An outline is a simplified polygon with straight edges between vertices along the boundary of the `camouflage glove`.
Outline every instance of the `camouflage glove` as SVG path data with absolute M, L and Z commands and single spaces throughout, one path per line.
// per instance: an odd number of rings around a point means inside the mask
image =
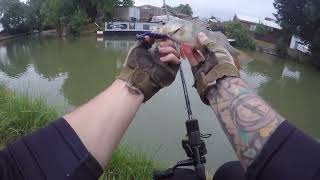
M 148 101 L 149 99 L 161 89 L 170 85 L 174 81 L 180 66 L 179 64 L 165 63 L 160 60 L 160 54 L 156 46 L 152 46 L 146 41 L 141 42 L 137 42 L 131 49 L 128 54 L 126 61 L 122 70 L 120 74 L 117 78 L 127 82 L 127 87 L 128 85 L 130 91 L 136 94 L 144 94 L 144 102 Z
M 210 88 L 215 85 L 217 80 L 226 77 L 240 77 L 239 72 L 235 65 L 233 58 L 229 52 L 223 47 L 218 45 L 216 41 L 209 39 L 204 33 L 199 33 L 198 38 L 200 44 L 203 48 L 203 53 L 205 60 L 200 62 L 196 65 L 192 67 L 192 71 L 194 75 L 195 81 L 195 86 L 201 99 L 205 104 L 210 105 L 206 97 L 206 96 Z

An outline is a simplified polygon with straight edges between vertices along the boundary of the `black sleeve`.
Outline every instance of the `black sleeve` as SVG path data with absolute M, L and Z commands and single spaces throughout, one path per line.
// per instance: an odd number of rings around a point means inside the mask
M 319 142 L 308 136 L 303 133 L 299 130 L 294 127 L 287 122 L 284 122 L 275 132 L 268 141 L 260 154 L 253 164 L 249 167 L 247 171 L 246 176 L 248 180 L 320 180 L 320 146 Z
M 63 119 L 59 119 L 59 120 L 39 130 L 32 134 L 22 138 L 14 143 L 9 145 L 3 150 L 0 153 L 0 179 L 7 179 L 11 180 L 21 179 L 40 180 L 44 179 L 53 180 L 62 180 L 66 179 L 71 180 L 85 180 L 98 179 L 102 173 L 102 169 L 99 164 L 91 154 L 87 150 L 77 135 L 67 122 Z

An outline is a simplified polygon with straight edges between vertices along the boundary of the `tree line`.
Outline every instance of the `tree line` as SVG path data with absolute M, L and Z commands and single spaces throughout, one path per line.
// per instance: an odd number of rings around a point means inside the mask
M 121 6 L 133 6 L 134 2 L 133 0 L 29 0 L 25 3 L 18 0 L 0 0 L 0 22 L 3 26 L 5 32 L 10 34 L 25 33 L 34 30 L 42 31 L 40 30 L 51 28 L 56 28 L 59 34 L 64 34 L 68 33 L 76 35 L 80 33 L 86 21 L 93 22 L 97 20 L 103 21 L 110 19 L 113 8 Z M 99 19 L 95 18 L 99 17 Z
M 179 4 L 179 5 L 175 7 L 170 7 L 172 6 L 167 5 L 167 8 L 169 12 L 177 12 L 182 13 L 186 15 L 191 16 L 193 15 L 193 11 L 190 5 L 188 4 Z M 161 7 L 164 8 L 164 7 L 165 6 Z

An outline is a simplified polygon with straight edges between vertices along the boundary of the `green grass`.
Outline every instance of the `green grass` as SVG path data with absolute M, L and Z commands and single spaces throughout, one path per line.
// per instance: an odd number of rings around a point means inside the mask
M 33 99 L 27 96 L 18 95 L 8 90 L 5 86 L 0 84 L 0 148 L 9 143 L 14 141 L 19 138 L 44 126 L 53 120 L 57 119 L 60 115 L 59 111 L 56 108 L 50 107 L 46 104 L 43 98 L 39 98 Z M 126 180 L 130 180 L 134 179 L 141 180 L 147 180 L 151 179 L 152 172 L 159 166 L 153 162 L 151 157 L 140 151 L 134 149 L 127 145 L 121 145 L 113 154 L 112 159 L 109 163 L 108 168 L 100 179 L 103 180 L 111 180 L 115 179 Z
M 8 90 L 4 85 L 0 85 L 0 144 L 4 145 L 9 143 L 25 135 L 42 127 L 52 120 L 56 119 L 59 115 L 57 111 L 53 108 L 51 108 L 46 105 L 44 100 L 40 98 L 33 100 L 27 96 L 18 96 L 14 93 Z
M 129 180 L 135 179 L 140 180 L 150 180 L 152 176 L 152 174 L 156 169 L 160 169 L 160 166 L 152 161 L 152 158 L 146 155 L 146 154 L 136 150 L 127 145 L 122 145 L 117 148 L 117 149 L 113 154 L 111 161 L 109 163 L 109 168 L 108 168 L 100 179 L 103 180 L 112 180 L 114 179 Z

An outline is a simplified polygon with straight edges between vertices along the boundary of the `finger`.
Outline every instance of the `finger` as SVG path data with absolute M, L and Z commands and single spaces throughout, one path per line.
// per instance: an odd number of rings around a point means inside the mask
M 173 54 L 177 57 L 180 58 L 180 55 L 178 51 L 177 53 L 177 50 L 170 46 L 166 46 L 164 47 L 159 47 L 158 49 L 160 54 L 162 55 L 162 54 L 164 55 Z
M 182 51 L 184 55 L 188 60 L 191 66 L 195 66 L 199 64 L 199 62 L 197 58 L 195 56 L 193 52 L 193 51 L 190 46 L 182 45 Z
M 150 36 L 145 36 L 144 39 L 144 41 L 150 44 L 152 44 L 156 41 L 154 39 L 149 37 Z
M 205 61 L 205 58 L 202 52 L 199 50 L 194 49 L 193 52 L 193 54 L 198 61 L 200 62 Z
M 202 47 L 205 43 L 205 40 L 206 42 L 209 38 L 208 37 L 205 33 L 201 32 L 200 32 L 197 37 L 198 41 L 198 42 Z
M 165 56 L 160 58 L 160 61 L 164 63 L 179 64 L 180 64 L 180 59 L 176 56 L 173 54 L 169 54 Z

